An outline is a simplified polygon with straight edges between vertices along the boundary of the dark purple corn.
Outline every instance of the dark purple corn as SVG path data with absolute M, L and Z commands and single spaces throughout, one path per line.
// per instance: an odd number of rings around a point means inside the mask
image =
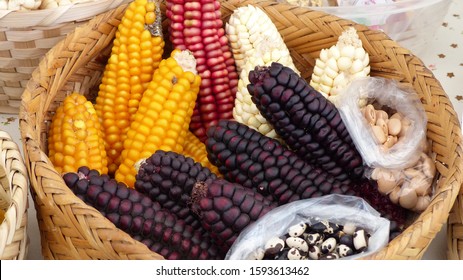
M 247 87 L 253 101 L 261 113 L 273 126 L 276 132 L 292 150 L 296 152 L 301 158 L 310 163 L 318 165 L 341 181 L 356 180 L 362 177 L 364 170 L 362 157 L 357 150 L 346 128 L 336 107 L 328 100 L 313 88 L 301 77 L 291 69 L 278 63 L 272 63 L 271 66 L 257 67 L 248 74 L 250 83 Z
M 183 220 L 161 207 L 159 203 L 153 201 L 147 196 L 116 181 L 94 171 L 88 172 L 88 168 L 80 168 L 78 173 L 65 173 L 63 178 L 68 187 L 86 203 L 99 211 L 117 227 L 148 246 L 152 250 L 158 253 L 167 259 L 223 259 L 225 255 L 220 253 L 215 244 L 211 241 L 209 236 L 200 231 L 196 230 Z
M 153 201 L 157 201 L 164 208 L 175 214 L 180 218 L 188 222 L 195 228 L 200 228 L 201 224 L 196 215 L 193 214 L 187 205 L 192 190 L 195 183 L 199 181 L 204 181 L 209 178 L 215 179 L 216 175 L 207 168 L 190 158 L 174 152 L 158 150 L 142 163 L 136 176 L 136 181 L 134 186 L 136 190 L 149 196 Z
M 253 191 L 238 184 L 229 182 L 223 179 L 209 179 L 204 182 L 200 182 L 196 183 L 192 191 L 190 204 L 192 209 L 201 219 L 204 228 L 210 232 L 211 236 L 221 248 L 223 253 L 227 252 L 242 230 L 272 209 L 278 206 L 258 193 Z
M 222 120 L 215 126 L 211 127 L 208 131 L 208 138 L 205 142 L 210 162 L 217 166 L 219 170 L 228 181 L 234 182 L 256 191 L 265 196 L 270 195 L 279 205 L 298 200 L 335 193 L 350 195 L 355 194 L 349 185 L 337 180 L 329 173 L 303 160 L 295 153 L 284 146 L 276 140 L 268 137 L 245 125 L 232 120 Z

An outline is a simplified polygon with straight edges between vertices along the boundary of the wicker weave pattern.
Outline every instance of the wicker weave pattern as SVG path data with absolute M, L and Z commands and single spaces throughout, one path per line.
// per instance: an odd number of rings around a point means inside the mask
M 45 54 L 49 50 L 77 27 L 88 22 L 93 17 L 128 2 L 130 0 L 94 0 L 94 1 L 63 6 L 58 8 L 32 11 L 0 11 L 0 113 L 18 113 L 21 99 L 21 95 L 24 90 L 33 70 L 38 66 L 40 60 Z
M 0 207 L 6 211 L 5 219 L 0 226 L 0 259 L 4 260 L 25 259 L 27 255 L 29 242 L 27 232 L 27 228 L 28 190 L 29 190 L 27 170 L 17 144 L 13 141 L 8 133 L 0 130 Z
M 105 61 L 100 54 L 107 52 L 124 6 L 97 17 L 88 24 L 78 28 L 49 52 L 34 73 L 23 94 L 20 115 L 20 128 L 26 155 L 27 167 L 30 175 L 42 238 L 43 257 L 64 259 L 103 258 L 119 259 L 134 258 L 154 258 L 158 256 L 117 229 L 94 209 L 86 206 L 70 192 L 54 169 L 46 155 L 46 145 L 47 125 L 56 107 L 71 90 L 77 90 L 84 94 L 92 94 L 101 76 Z M 438 179 L 435 196 L 431 204 L 422 214 L 410 221 L 411 225 L 385 248 L 368 258 L 377 259 L 420 259 L 431 241 L 446 222 L 451 208 L 458 194 L 462 180 L 462 147 L 459 123 L 450 101 L 439 83 L 419 59 L 380 32 L 369 30 L 364 26 L 326 14 L 298 7 L 278 4 L 274 1 L 224 0 L 222 4 L 222 16 L 226 22 L 236 7 L 249 4 L 255 4 L 263 8 L 276 24 L 286 42 L 297 67 L 303 74 L 304 78 L 309 79 L 314 62 L 321 49 L 331 47 L 345 28 L 352 25 L 357 29 L 371 60 L 372 75 L 393 78 L 411 87 L 418 92 L 428 116 L 428 136 L 437 161 Z
M 449 216 L 447 228 L 447 242 L 448 240 L 447 249 L 448 249 L 447 254 L 448 259 L 455 260 L 463 260 L 463 188 L 462 190 L 457 198 Z

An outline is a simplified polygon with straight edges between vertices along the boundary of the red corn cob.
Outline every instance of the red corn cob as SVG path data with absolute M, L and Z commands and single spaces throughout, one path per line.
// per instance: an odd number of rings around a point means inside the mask
M 197 70 L 202 79 L 200 90 L 193 115 L 190 124 L 190 129 L 203 143 L 206 139 L 206 132 L 209 127 L 216 124 L 219 119 L 231 119 L 238 80 L 238 75 L 222 22 L 220 8 L 220 2 L 216 0 L 166 0 L 167 8 L 166 15 L 170 20 L 170 39 L 175 48 L 191 50 L 197 62 Z

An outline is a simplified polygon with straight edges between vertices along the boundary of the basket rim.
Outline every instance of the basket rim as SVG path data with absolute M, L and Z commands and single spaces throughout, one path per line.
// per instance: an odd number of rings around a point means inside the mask
M 99 14 L 115 8 L 125 3 L 131 2 L 131 0 L 90 0 L 90 2 L 72 3 L 68 5 L 60 6 L 55 8 L 35 10 L 25 11 L 21 10 L 17 11 L 4 10 L 0 10 L 0 28 L 14 29 L 15 28 L 48 27 L 70 22 L 87 20 Z M 24 20 L 26 16 L 28 20 Z
M 421 258 L 431 241 L 440 230 L 447 220 L 451 208 L 456 198 L 463 180 L 461 173 L 463 170 L 463 162 L 461 158 L 463 155 L 463 143 L 460 126 L 453 108 L 451 104 L 443 104 L 446 105 L 446 114 L 448 114 L 452 123 L 456 122 L 451 131 L 451 147 L 458 156 L 453 163 L 455 171 L 441 180 L 445 182 L 445 189 L 446 193 L 442 190 L 434 195 L 430 206 L 424 211 L 397 237 L 393 240 L 384 248 L 378 252 L 369 256 L 369 258 L 383 259 L 392 255 L 393 258 L 408 258 L 412 259 Z M 24 149 L 26 152 L 27 167 L 30 175 L 36 175 L 31 171 L 33 162 L 41 161 L 41 164 L 48 162 L 46 154 L 40 148 L 40 132 L 36 128 L 37 123 L 30 123 L 38 120 L 26 110 L 28 99 L 32 95 L 28 88 L 34 89 L 41 85 L 32 79 L 27 85 L 20 109 L 20 127 Z M 407 64 L 411 61 L 420 65 L 420 69 L 425 75 L 427 79 L 431 79 L 436 82 L 436 89 L 431 94 L 448 97 L 439 82 L 421 60 L 409 51 L 400 46 L 381 31 L 373 30 L 369 30 L 363 25 L 318 11 L 313 10 L 309 11 L 305 8 L 291 6 L 291 10 L 304 9 L 304 13 L 316 12 L 320 19 L 324 16 L 338 19 L 344 23 L 348 23 L 353 26 L 365 32 L 364 37 L 375 36 L 381 36 L 388 44 L 391 54 L 397 53 L 406 55 L 410 60 L 404 61 L 400 66 L 404 68 L 410 66 Z M 404 243 L 405 238 L 418 235 L 421 237 L 421 228 L 426 228 L 434 235 L 423 238 L 418 241 L 420 248 L 405 248 L 408 244 Z M 286 5 L 281 3 L 271 1 L 261 0 L 252 1 L 248 0 L 241 1 L 237 0 L 222 0 L 223 4 L 229 2 L 239 3 L 239 7 L 250 3 L 260 6 L 264 3 L 271 6 L 276 5 Z M 40 78 L 40 71 L 47 71 L 49 61 L 43 60 L 41 64 L 43 68 L 39 67 L 34 71 L 35 78 Z M 42 188 L 38 184 L 37 180 L 32 180 L 32 186 L 35 188 Z M 54 49 L 63 47 L 64 42 L 60 42 Z M 403 78 L 410 81 L 414 80 L 413 77 L 407 76 Z M 403 254 L 396 254 L 399 250 Z M 86 206 L 82 201 L 82 207 Z M 450 195 L 446 192 L 450 190 Z M 407 252 L 402 252 L 404 248 Z M 428 220 L 432 218 L 432 222 Z M 76 199 L 75 195 L 71 194 Z
M 1 152 L 1 157 L 0 167 L 5 171 L 8 183 L 10 189 L 8 195 L 11 200 L 10 204 L 5 213 L 5 218 L 0 225 L 0 231 L 7 234 L 0 235 L 0 259 L 4 259 L 6 253 L 9 256 L 15 255 L 15 259 L 25 259 L 28 251 L 29 240 L 27 228 L 28 216 L 28 195 L 29 183 L 27 170 L 18 146 L 7 132 L 0 130 L 0 140 L 7 145 Z M 18 247 L 14 243 L 20 243 Z M 14 181 L 10 180 L 14 177 Z

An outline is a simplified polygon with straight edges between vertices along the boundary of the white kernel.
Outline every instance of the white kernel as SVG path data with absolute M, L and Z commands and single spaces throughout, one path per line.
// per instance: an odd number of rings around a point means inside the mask
M 320 53 L 319 57 L 321 61 L 327 61 L 329 56 L 328 51 L 327 49 L 322 49 Z
M 267 122 L 267 120 L 259 113 L 260 114 L 256 114 L 255 116 L 258 121 L 263 124 Z
M 341 50 L 341 56 L 351 58 L 351 59 L 354 58 L 355 54 L 355 48 L 354 46 L 346 45 L 348 46 L 344 46 Z
M 316 65 L 315 66 L 313 70 L 313 73 L 318 76 L 322 76 L 324 73 L 323 69 Z
M 326 63 L 327 67 L 326 68 L 332 69 L 332 70 L 337 72 L 338 70 L 338 63 L 334 57 L 330 58 Z
M 339 75 L 338 71 L 334 70 L 330 68 L 326 68 L 325 71 L 325 76 L 326 74 L 329 78 L 333 79 L 337 77 Z
M 326 74 L 324 74 L 321 78 L 321 80 L 322 84 L 326 85 L 330 87 L 333 85 L 333 79 L 331 78 Z
M 363 60 L 363 59 L 366 54 L 365 50 L 362 48 L 356 48 L 355 51 L 355 59 L 359 59 Z
M 344 56 L 338 59 L 337 64 L 340 70 L 343 71 L 347 71 L 352 65 L 352 59 L 348 57 Z
M 350 73 L 353 74 L 363 71 L 363 64 L 361 60 L 356 59 L 355 62 L 354 60 L 350 69 Z
M 340 56 L 340 52 L 338 47 L 336 46 L 332 46 L 329 50 L 329 52 L 330 56 L 336 58 L 334 59 L 338 59 Z
M 258 126 L 259 133 L 260 132 L 265 135 L 270 132 L 273 128 L 271 127 L 266 123 L 263 123 Z
M 248 125 L 253 127 L 258 128 L 261 124 L 255 117 L 254 115 L 250 115 L 250 117 L 246 123 L 248 123 Z

